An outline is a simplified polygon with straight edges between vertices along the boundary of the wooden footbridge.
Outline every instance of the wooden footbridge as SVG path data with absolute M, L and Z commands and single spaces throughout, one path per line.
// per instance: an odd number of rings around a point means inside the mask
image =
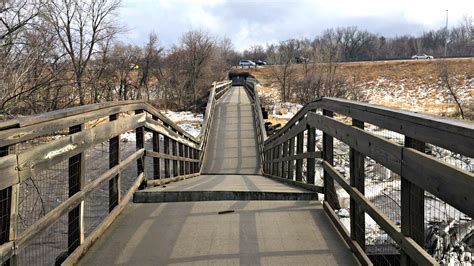
M 384 265 L 433 264 L 444 263 L 444 243 L 441 234 L 434 247 L 427 240 L 433 224 L 454 223 L 458 242 L 451 238 L 451 254 L 457 245 L 464 246 L 457 259 L 465 261 L 473 257 L 468 252 L 474 217 L 474 128 L 471 124 L 344 100 L 325 98 L 309 103 L 275 134 L 267 136 L 254 78 L 238 75 L 231 81 L 216 83 L 211 88 L 201 133 L 198 137 L 191 136 L 149 104 L 141 101 L 113 102 L 77 107 L 8 121 L 0 122 L 0 258 L 3 263 L 17 265 L 164 265 L 168 264 L 227 265 L 330 265 L 345 264 Z

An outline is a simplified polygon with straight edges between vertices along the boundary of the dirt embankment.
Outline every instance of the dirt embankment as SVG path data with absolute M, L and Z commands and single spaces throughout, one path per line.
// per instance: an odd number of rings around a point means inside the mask
M 337 68 L 337 75 L 345 79 L 349 88 L 359 90 L 365 101 L 376 104 L 436 115 L 458 117 L 458 110 L 452 97 L 441 81 L 439 73 L 441 60 L 413 60 L 391 61 L 363 62 L 340 63 Z M 449 72 L 450 82 L 462 104 L 465 114 L 470 120 L 474 120 L 474 58 L 466 59 L 451 59 L 443 60 L 447 66 Z M 279 87 L 275 71 L 276 66 L 266 66 L 249 69 L 234 69 L 238 71 L 247 71 L 254 75 L 261 83 L 258 87 L 259 92 L 278 105 L 278 93 Z M 296 79 L 304 77 L 304 65 L 293 65 Z M 306 66 L 311 70 L 312 64 Z

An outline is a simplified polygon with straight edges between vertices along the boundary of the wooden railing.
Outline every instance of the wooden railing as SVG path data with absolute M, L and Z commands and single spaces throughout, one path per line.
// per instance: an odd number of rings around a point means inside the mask
M 2 176 L 0 180 L 0 261 L 16 264 L 52 264 L 56 263 L 73 264 L 109 226 L 125 207 L 137 189 L 192 177 L 199 174 L 202 155 L 202 149 L 205 145 L 215 102 L 229 86 L 229 81 L 213 85 L 205 123 L 199 138 L 193 137 L 163 115 L 151 105 L 142 101 L 132 101 L 112 102 L 76 107 L 8 121 L 0 122 L 0 172 Z M 95 193 L 108 193 L 109 202 L 102 219 L 94 222 L 99 224 L 87 224 L 85 218 L 85 202 Z M 65 223 L 66 244 L 63 255 L 47 249 L 40 241 L 53 242 L 54 237 L 49 228 L 60 228 Z M 130 152 L 126 150 L 128 143 L 121 140 L 121 135 L 129 134 L 134 131 L 135 145 Z M 151 158 L 153 164 L 146 168 L 145 156 Z M 125 176 L 130 183 L 123 193 L 123 183 Z M 95 147 L 100 147 L 100 156 L 93 157 Z M 151 140 L 145 141 L 146 132 L 152 135 Z M 31 199 L 31 188 L 36 194 L 35 199 Z M 130 174 L 130 167 L 135 167 L 136 173 Z M 32 248 L 36 249 L 34 256 L 28 253 Z M 42 203 L 40 210 L 36 212 L 38 202 Z M 34 213 L 29 219 L 23 214 Z M 85 234 L 86 226 L 90 232 Z M 99 171 L 104 164 L 105 170 Z
M 200 150 L 205 151 L 207 146 L 210 129 L 211 128 L 214 115 L 215 106 L 218 100 L 227 92 L 228 92 L 232 85 L 232 81 L 222 81 L 224 82 L 214 83 L 209 95 L 201 131 L 197 139 L 200 141 Z M 204 159 L 204 153 L 201 153 L 200 159 L 201 163 L 200 167 L 202 167 L 202 163 Z
M 400 262 L 406 266 L 411 260 L 421 265 L 439 263 L 423 249 L 425 226 L 425 194 L 434 197 L 442 203 L 450 205 L 471 219 L 474 217 L 474 174 L 445 162 L 439 158 L 425 153 L 425 148 L 428 143 L 472 160 L 474 156 L 474 126 L 463 122 L 345 100 L 329 98 L 323 98 L 306 105 L 281 129 L 267 139 L 264 148 L 265 154 L 264 175 L 324 193 L 324 208 L 351 248 L 363 264 L 372 264 L 366 254 L 365 235 L 365 214 L 369 215 L 378 225 L 396 244 L 400 251 Z M 401 179 L 400 203 L 401 221 L 397 222 L 392 219 L 364 195 L 365 178 L 364 161 L 369 157 L 377 163 L 387 168 Z M 335 212 L 340 206 L 335 184 L 350 195 L 350 232 L 343 226 Z M 349 176 L 345 176 L 334 164 L 335 139 L 350 148 L 349 163 Z M 364 125 L 376 126 L 381 129 L 402 135 L 402 143 L 395 142 L 364 129 Z M 322 186 L 315 185 L 315 168 L 319 165 L 324 169 Z M 316 145 L 316 131 L 321 131 L 322 135 L 321 142 Z M 303 151 L 305 131 L 307 149 Z M 306 170 L 302 161 L 306 160 Z M 318 165 L 315 160 L 321 161 Z
M 261 170 L 263 174 L 264 154 L 264 142 L 267 138 L 262 111 L 262 109 L 259 98 L 256 88 L 256 83 L 250 79 L 249 80 L 242 82 L 247 91 L 250 97 L 252 102 L 252 106 L 254 113 L 254 121 L 256 128 L 257 137 L 259 152 L 259 156 L 261 164 L 262 170 Z

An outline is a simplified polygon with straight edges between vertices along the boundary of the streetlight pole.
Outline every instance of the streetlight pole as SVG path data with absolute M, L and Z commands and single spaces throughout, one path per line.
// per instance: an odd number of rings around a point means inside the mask
M 448 36 L 448 9 L 446 9 L 446 18 L 445 35 L 445 48 L 444 55 L 446 59 L 447 57 L 447 52 Z

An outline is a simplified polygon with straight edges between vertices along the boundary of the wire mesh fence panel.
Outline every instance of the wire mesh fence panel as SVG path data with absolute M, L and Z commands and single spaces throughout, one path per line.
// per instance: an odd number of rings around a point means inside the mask
M 347 182 L 349 182 L 350 173 L 349 170 L 349 155 L 350 147 L 346 144 L 334 138 L 334 162 L 333 164 L 335 169 L 342 175 L 343 175 Z M 350 230 L 350 195 L 341 187 L 339 183 L 334 180 L 334 185 L 336 194 L 335 195 L 337 198 L 339 203 L 340 209 L 336 211 L 336 215 L 337 214 L 340 220 L 344 225 L 349 232 Z
M 84 202 L 84 234 L 87 238 L 97 227 L 104 219 L 109 213 L 109 184 L 107 183 L 90 193 Z
M 122 196 L 129 190 L 136 179 L 138 175 L 137 172 L 137 164 L 135 160 L 134 162 L 130 163 L 121 173 L 120 188 L 120 192 Z
M 365 197 L 368 199 L 391 220 L 397 224 L 400 224 L 401 218 L 401 180 L 400 176 L 382 165 L 378 163 L 369 157 L 365 157 Z
M 1 213 L 0 220 L 0 243 L 2 244 L 8 241 L 9 239 L 9 235 L 10 215 L 11 197 L 12 191 L 11 187 L 0 190 L 0 215 Z
M 86 184 L 91 181 L 97 178 L 108 170 L 110 169 L 109 162 L 109 154 L 116 152 L 114 147 L 111 151 L 109 145 L 109 141 L 106 141 L 93 146 L 85 151 L 84 150 L 85 162 L 85 178 Z
M 20 187 L 18 211 L 18 232 L 21 233 L 33 224 L 68 198 L 69 190 L 68 177 L 69 159 L 67 159 L 27 179 L 21 183 Z M 77 161 L 70 167 L 79 167 Z
M 405 136 L 402 134 L 386 129 L 383 128 L 369 123 L 364 123 L 364 130 L 368 132 L 373 133 L 372 134 L 385 139 L 391 142 L 396 144 L 403 145 L 405 144 Z
M 51 226 L 47 229 L 43 231 L 38 235 L 26 246 L 20 251 L 17 257 L 18 259 L 18 265 L 58 265 L 68 257 L 68 214 L 62 216 Z
M 136 151 L 136 134 L 134 130 L 133 131 L 129 131 L 124 133 L 120 135 L 120 161 L 122 161 L 127 158 Z
M 425 192 L 424 199 L 424 208 L 425 236 L 424 247 L 426 251 L 438 261 L 443 264 L 459 265 L 464 264 L 468 265 L 474 263 L 474 222 L 472 218 L 466 215 L 454 207 L 428 192 Z M 474 173 L 474 159 L 431 144 L 426 144 L 426 153 L 435 158 L 456 168 L 472 173 Z
M 372 262 L 376 265 L 400 265 L 400 255 L 399 248 L 395 241 L 384 231 L 380 227 L 370 216 L 366 214 L 365 217 L 365 230 L 366 252 Z

